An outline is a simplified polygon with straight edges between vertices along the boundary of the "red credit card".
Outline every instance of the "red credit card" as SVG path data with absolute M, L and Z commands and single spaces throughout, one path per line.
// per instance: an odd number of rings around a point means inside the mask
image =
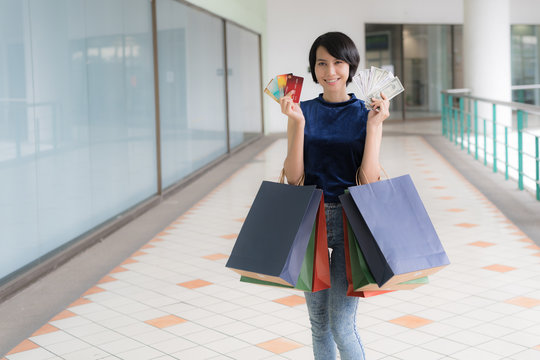
M 285 95 L 289 93 L 290 91 L 295 90 L 293 95 L 292 96 L 293 102 L 295 103 L 299 103 L 303 82 L 303 78 L 301 77 L 295 76 L 291 74 L 287 74 L 287 82 L 285 88 L 285 92 L 284 90 Z

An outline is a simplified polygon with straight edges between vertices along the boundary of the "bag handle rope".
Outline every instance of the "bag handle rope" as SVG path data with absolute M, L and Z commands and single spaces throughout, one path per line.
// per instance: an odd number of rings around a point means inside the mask
M 367 176 L 361 166 L 357 169 L 356 174 L 356 185 L 361 185 L 360 176 L 360 171 L 362 171 L 362 173 L 367 180 Z M 386 177 L 387 180 L 391 180 L 390 179 L 387 173 L 381 164 L 380 167 L 384 173 Z M 377 181 L 381 180 L 380 179 L 380 175 L 378 179 Z
M 286 178 L 285 174 L 285 170 L 286 169 L 282 168 L 279 178 L 279 183 L 284 184 L 285 178 Z M 305 175 L 303 173 L 297 184 L 295 185 L 298 186 L 303 186 L 304 184 Z
M 355 178 L 356 182 L 356 185 L 361 185 L 360 176 L 360 171 L 362 171 L 362 173 L 367 180 L 367 176 L 364 171 L 361 167 L 358 167 Z M 283 167 L 280 173 L 278 181 L 279 183 L 284 184 L 285 182 L 286 175 L 285 174 L 285 170 Z M 295 185 L 298 186 L 304 186 L 305 174 L 302 174 L 301 178 L 299 180 Z M 380 166 L 387 180 L 391 180 L 390 179 L 385 169 L 381 166 Z M 379 181 L 380 179 L 380 175 L 378 179 Z

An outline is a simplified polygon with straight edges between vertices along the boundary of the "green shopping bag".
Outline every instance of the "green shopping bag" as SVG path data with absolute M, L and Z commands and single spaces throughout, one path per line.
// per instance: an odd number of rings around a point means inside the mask
M 366 291 L 389 290 L 408 290 L 413 289 L 428 283 L 428 279 L 427 276 L 414 279 L 404 282 L 381 287 L 378 286 L 370 271 L 365 259 L 362 253 L 350 224 L 344 212 L 344 224 L 346 224 L 346 234 L 350 259 L 350 264 L 352 276 L 352 283 L 354 291 Z

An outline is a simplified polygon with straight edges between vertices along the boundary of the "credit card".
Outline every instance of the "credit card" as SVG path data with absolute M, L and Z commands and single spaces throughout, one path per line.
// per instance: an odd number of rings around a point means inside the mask
M 287 82 L 285 88 L 284 93 L 287 94 L 293 90 L 294 90 L 294 94 L 292 94 L 292 99 L 294 103 L 299 103 L 303 82 L 303 77 L 293 76 L 295 75 L 289 74 L 287 76 Z
M 293 75 L 291 74 L 283 74 L 277 76 L 277 82 L 279 90 L 280 95 L 278 98 L 285 96 L 286 92 L 285 93 L 285 88 L 287 83 L 287 79 L 288 75 Z
M 264 92 L 277 102 L 279 103 L 278 97 L 279 95 L 279 90 L 277 84 L 277 80 L 276 78 L 272 78 L 264 90 Z
M 295 76 L 291 73 L 276 76 L 272 78 L 264 90 L 264 92 L 277 102 L 279 103 L 279 99 L 289 93 L 290 91 L 295 90 L 294 94 L 292 96 L 293 102 L 299 103 L 303 82 L 303 78 L 301 77 Z

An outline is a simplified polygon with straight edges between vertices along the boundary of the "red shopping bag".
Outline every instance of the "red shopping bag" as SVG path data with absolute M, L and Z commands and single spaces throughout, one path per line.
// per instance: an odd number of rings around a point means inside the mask
M 331 287 L 330 276 L 327 235 L 324 202 L 324 195 L 320 201 L 316 222 L 316 240 L 314 256 L 313 271 L 313 281 L 312 292 L 314 292 L 329 288 Z

